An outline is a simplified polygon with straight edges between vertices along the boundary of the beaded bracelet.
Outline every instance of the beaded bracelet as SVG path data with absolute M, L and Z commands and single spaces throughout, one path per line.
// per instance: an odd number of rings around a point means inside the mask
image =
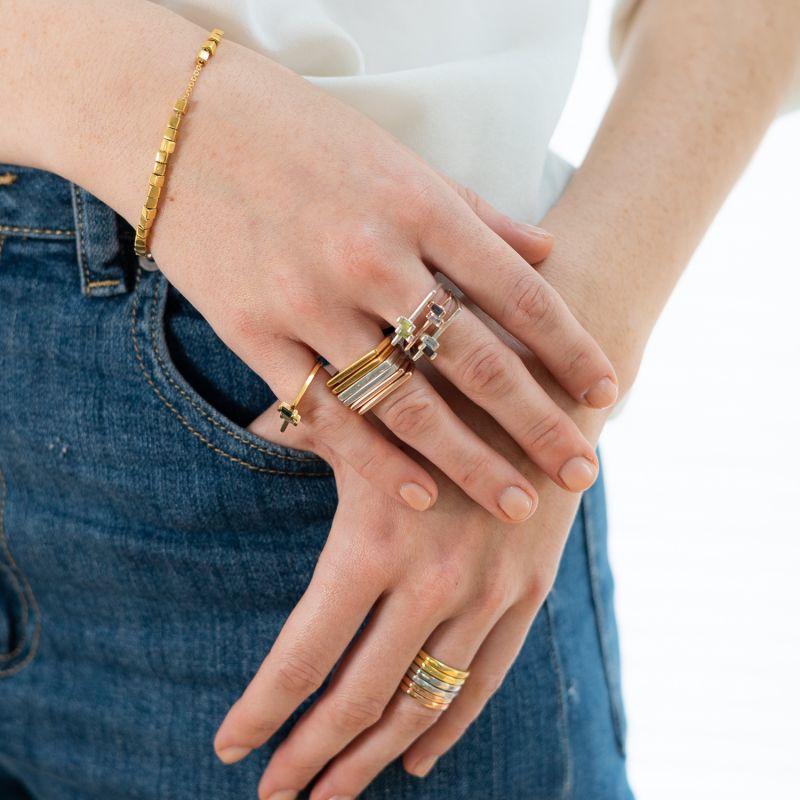
M 181 120 L 187 109 L 190 96 L 202 69 L 214 54 L 224 32 L 215 28 L 197 54 L 194 69 L 183 95 L 175 103 L 157 153 L 149 183 L 147 198 L 142 210 L 134 242 L 134 250 L 137 256 L 143 256 L 150 261 L 154 260 L 147 246 L 147 238 L 156 215 L 159 198 L 165 183 L 166 169 L 169 157 L 175 151 L 177 134 Z

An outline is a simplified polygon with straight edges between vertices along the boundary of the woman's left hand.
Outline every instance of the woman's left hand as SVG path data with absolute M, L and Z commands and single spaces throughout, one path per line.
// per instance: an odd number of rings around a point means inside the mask
M 312 800 L 356 797 L 387 764 L 405 752 L 405 768 L 421 776 L 435 759 L 450 748 L 478 715 L 513 663 L 552 584 L 580 497 L 546 480 L 495 422 L 455 391 L 447 401 L 541 488 L 540 508 L 532 518 L 514 527 L 498 521 L 442 476 L 438 504 L 423 516 L 378 492 L 345 464 L 334 464 L 340 501 L 330 533 L 310 583 L 244 694 L 231 708 L 215 737 L 215 750 L 224 762 L 233 763 L 267 741 L 307 697 L 317 690 L 344 653 L 332 682 L 299 720 L 274 753 L 259 786 L 260 799 L 288 800 L 324 769 L 311 793 Z M 471 674 L 446 714 L 428 709 L 397 689 L 407 669 L 421 647 L 456 668 L 470 668 Z M 583 409 L 561 393 L 558 400 L 572 416 L 585 413 L 583 429 L 596 442 L 605 413 Z M 350 644 L 369 613 L 365 629 Z M 272 417 L 263 415 L 265 428 Z

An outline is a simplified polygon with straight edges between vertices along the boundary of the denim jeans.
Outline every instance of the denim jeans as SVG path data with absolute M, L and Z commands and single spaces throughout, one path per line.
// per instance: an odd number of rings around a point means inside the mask
M 7 164 L 0 167 L 0 323 L 0 798 L 45 800 L 190 799 L 239 800 L 255 796 L 257 782 L 271 752 L 318 693 L 310 697 L 266 746 L 238 765 L 224 767 L 212 753 L 213 734 L 231 704 L 245 687 L 304 590 L 328 532 L 338 498 L 330 466 L 310 452 L 270 444 L 245 430 L 245 424 L 275 399 L 271 389 L 222 343 L 198 312 L 156 271 L 142 271 L 132 253 L 133 231 L 118 215 L 82 188 L 51 173 Z M 422 781 L 405 772 L 399 760 L 389 765 L 361 796 L 368 799 L 469 800 L 474 798 L 618 800 L 631 797 L 625 770 L 626 721 L 622 700 L 612 578 L 607 557 L 603 477 L 582 498 L 555 583 L 502 687 L 460 740 Z

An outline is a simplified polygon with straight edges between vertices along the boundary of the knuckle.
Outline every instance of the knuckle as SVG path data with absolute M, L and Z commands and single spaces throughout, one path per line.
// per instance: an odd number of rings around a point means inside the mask
M 504 683 L 506 673 L 502 672 L 485 672 L 481 672 L 470 676 L 471 687 L 474 693 L 483 698 L 488 699 L 496 693 Z
M 459 184 L 457 190 L 458 193 L 475 214 L 479 214 L 482 207 L 482 199 L 478 193 L 470 187 Z
M 524 586 L 521 600 L 531 611 L 535 612 L 541 607 L 548 595 L 554 583 L 555 575 L 549 574 L 541 569 L 534 572 L 529 576 L 525 586 Z
M 339 241 L 336 246 L 336 259 L 341 265 L 346 275 L 353 280 L 360 281 L 367 280 L 381 283 L 391 279 L 393 272 L 392 261 L 388 254 L 383 240 L 373 228 L 367 222 L 354 229 L 351 225 L 348 231 L 349 235 L 343 241 Z
M 583 375 L 590 371 L 594 364 L 592 357 L 584 346 L 579 345 L 568 351 L 564 360 L 563 377 L 570 377 Z
M 415 440 L 426 435 L 432 431 L 437 421 L 437 404 L 434 394 L 425 386 L 417 386 L 384 408 L 382 412 L 382 418 L 389 428 L 404 440 Z
M 424 706 L 412 697 L 407 697 L 408 702 L 403 703 L 402 711 L 394 722 L 398 728 L 398 734 L 405 740 L 414 738 L 427 729 L 439 718 L 442 712 L 436 709 L 430 709 Z
M 321 442 L 331 443 L 339 440 L 350 421 L 337 404 L 324 402 L 305 412 L 303 422 L 307 422 L 314 439 Z
M 536 421 L 528 430 L 523 440 L 523 444 L 526 450 L 530 452 L 540 453 L 546 451 L 559 443 L 566 435 L 562 419 L 556 413 L 548 413 Z
M 536 277 L 534 272 L 522 276 L 515 284 L 510 294 L 511 304 L 507 317 L 514 323 L 522 327 L 542 328 L 552 324 L 555 314 L 555 304 L 553 295 L 544 281 Z
M 380 698 L 367 695 L 352 697 L 344 695 L 337 695 L 332 700 L 330 715 L 333 723 L 337 730 L 348 732 L 360 731 L 373 725 L 382 717 L 385 707 L 385 701 Z
M 278 689 L 292 696 L 301 697 L 306 697 L 316 690 L 322 683 L 325 676 L 317 662 L 310 654 L 295 651 L 287 654 L 276 668 L 275 679 Z
M 478 397 L 488 397 L 501 396 L 511 389 L 509 377 L 511 373 L 508 362 L 500 346 L 494 342 L 485 342 L 477 347 L 467 356 L 463 372 L 464 381 Z
M 499 612 L 505 611 L 511 605 L 511 588 L 510 583 L 506 578 L 509 572 L 498 569 L 497 571 L 485 576 L 475 590 L 474 607 L 483 615 L 488 615 L 491 619 Z

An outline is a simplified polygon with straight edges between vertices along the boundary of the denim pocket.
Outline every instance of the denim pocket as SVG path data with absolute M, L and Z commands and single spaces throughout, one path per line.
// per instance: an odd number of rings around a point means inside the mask
M 253 434 L 243 426 L 274 401 L 275 396 L 271 389 L 219 339 L 207 321 L 169 283 L 162 273 L 139 270 L 131 304 L 131 332 L 136 360 L 151 389 L 187 432 L 199 440 L 220 457 L 253 471 L 314 477 L 331 475 L 331 468 L 323 459 L 308 451 L 275 444 Z

